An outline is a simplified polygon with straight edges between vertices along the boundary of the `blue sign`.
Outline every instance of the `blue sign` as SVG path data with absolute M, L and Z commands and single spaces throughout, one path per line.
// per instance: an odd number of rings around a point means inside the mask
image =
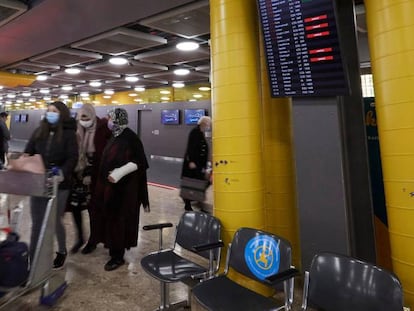
M 261 235 L 253 238 L 247 243 L 244 253 L 244 257 L 247 264 L 250 270 L 258 279 L 263 280 L 267 277 L 277 273 L 279 271 L 280 259 L 280 252 L 279 245 L 274 239 L 269 236 L 265 235 Z

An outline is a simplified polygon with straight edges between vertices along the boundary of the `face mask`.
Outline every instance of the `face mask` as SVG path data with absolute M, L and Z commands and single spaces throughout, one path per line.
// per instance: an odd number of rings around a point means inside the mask
M 48 122 L 48 123 L 53 124 L 54 124 L 58 123 L 59 119 L 59 113 L 55 112 L 46 112 L 46 118 Z
M 80 125 L 85 128 L 88 128 L 92 126 L 93 122 L 93 120 L 83 121 L 84 120 L 79 120 Z
M 109 120 L 107 124 L 108 129 L 112 131 L 112 130 L 114 126 L 114 124 L 112 120 Z

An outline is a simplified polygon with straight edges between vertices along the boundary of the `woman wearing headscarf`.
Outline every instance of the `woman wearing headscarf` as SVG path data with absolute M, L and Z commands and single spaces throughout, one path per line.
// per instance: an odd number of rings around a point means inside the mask
M 110 260 L 105 264 L 104 268 L 107 272 L 116 269 L 125 263 L 124 258 L 125 249 L 137 246 L 139 219 L 139 209 L 142 204 L 145 211 L 149 212 L 149 204 L 146 171 L 149 167 L 141 140 L 128 126 L 128 115 L 126 110 L 122 108 L 113 108 L 108 113 L 108 127 L 112 132 L 112 137 L 107 144 L 103 153 L 99 171 L 96 190 L 97 206 L 101 209 L 103 218 L 103 242 L 105 247 L 109 249 Z
M 57 201 L 57 209 L 56 232 L 58 244 L 58 251 L 53 263 L 53 267 L 57 269 L 62 267 L 65 261 L 67 253 L 66 248 L 66 236 L 64 227 L 62 221 L 71 185 L 72 175 L 78 159 L 78 147 L 76 139 L 76 120 L 70 116 L 70 112 L 66 105 L 59 100 L 48 105 L 46 113 L 38 128 L 34 131 L 25 148 L 24 153 L 29 155 L 40 154 L 47 169 L 57 172 L 63 179 L 58 186 Z M 42 197 L 31 197 L 31 212 L 32 224 L 30 250 L 31 259 L 33 258 L 38 240 L 46 209 L 48 198 Z
M 91 253 L 95 248 L 100 238 L 102 226 L 99 211 L 96 207 L 95 202 L 95 188 L 99 165 L 104 148 L 111 135 L 111 131 L 107 128 L 107 119 L 97 117 L 95 109 L 92 104 L 86 103 L 77 111 L 77 135 L 79 150 L 79 156 L 77 165 L 75 169 L 74 179 L 75 179 L 68 204 L 68 209 L 72 211 L 73 217 L 77 232 L 77 241 L 70 251 L 73 253 L 77 253 L 84 243 L 82 213 L 82 209 L 87 209 L 89 214 L 90 236 L 86 245 L 82 250 L 83 254 Z

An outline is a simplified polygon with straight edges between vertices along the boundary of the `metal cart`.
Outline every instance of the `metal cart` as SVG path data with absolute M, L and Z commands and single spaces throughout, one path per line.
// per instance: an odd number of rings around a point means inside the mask
M 35 174 L 26 172 L 14 171 L 0 171 L 0 193 L 28 196 L 32 196 L 45 197 L 49 198 L 44 218 L 36 248 L 34 258 L 32 258 L 29 277 L 25 285 L 19 287 L 7 288 L 7 295 L 0 300 L 0 310 L 6 310 L 11 303 L 20 297 L 27 293 L 37 289 L 41 289 L 40 304 L 52 306 L 64 292 L 67 286 L 65 279 L 66 272 L 65 269 L 59 270 L 53 270 L 54 244 L 56 217 L 57 219 L 57 210 L 56 206 L 57 202 L 58 176 L 52 176 L 49 172 L 45 174 Z

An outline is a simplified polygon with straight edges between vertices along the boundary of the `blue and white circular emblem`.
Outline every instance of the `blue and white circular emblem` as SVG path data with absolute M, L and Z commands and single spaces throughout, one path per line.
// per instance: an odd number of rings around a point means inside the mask
M 261 235 L 253 238 L 248 242 L 245 248 L 244 255 L 247 265 L 253 274 L 259 279 L 263 280 L 267 277 L 271 275 L 275 274 L 279 271 L 280 257 L 280 253 L 279 246 L 274 239 L 266 235 Z

